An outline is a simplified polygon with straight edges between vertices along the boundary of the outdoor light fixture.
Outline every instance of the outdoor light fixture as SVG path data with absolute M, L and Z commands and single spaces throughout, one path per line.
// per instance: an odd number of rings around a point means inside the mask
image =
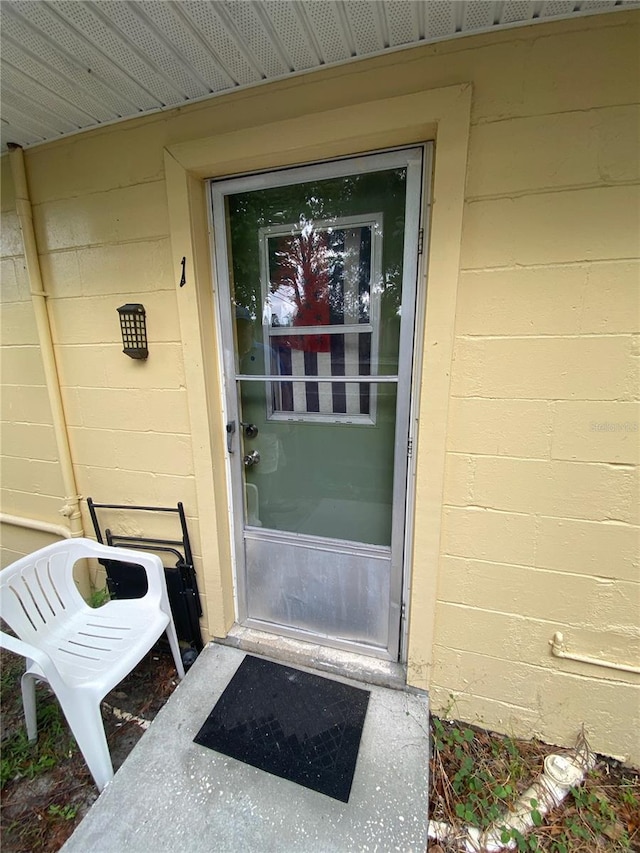
M 123 346 L 123 352 L 134 359 L 146 359 L 148 355 L 146 324 L 146 313 L 143 304 L 125 304 L 117 309 L 120 318 Z

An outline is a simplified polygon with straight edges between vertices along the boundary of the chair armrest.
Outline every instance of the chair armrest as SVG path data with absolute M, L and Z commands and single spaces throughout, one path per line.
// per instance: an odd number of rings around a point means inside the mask
M 4 632 L 0 631 L 0 647 L 23 657 L 36 663 L 50 684 L 55 693 L 58 687 L 62 683 L 56 668 L 48 654 L 43 650 Z
M 107 546 L 88 539 L 70 540 L 76 545 L 80 546 L 77 557 L 117 561 L 139 565 L 143 568 L 147 576 L 148 590 L 144 597 L 150 596 L 157 601 L 162 601 L 169 606 L 164 569 L 162 562 L 157 555 L 142 551 L 115 546 Z

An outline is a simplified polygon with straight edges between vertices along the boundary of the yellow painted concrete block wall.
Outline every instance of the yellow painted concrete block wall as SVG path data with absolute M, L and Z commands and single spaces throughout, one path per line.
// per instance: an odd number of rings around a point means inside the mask
M 472 125 L 448 432 L 448 460 L 431 697 L 436 708 L 522 735 L 535 733 L 555 742 L 569 743 L 581 719 L 595 748 L 639 762 L 640 678 L 630 673 L 553 658 L 548 643 L 557 630 L 563 633 L 570 652 L 637 667 L 640 663 L 640 542 L 637 465 L 640 446 L 637 337 L 640 305 L 640 125 L 637 38 L 609 31 L 593 54 L 581 52 L 581 39 L 542 39 L 531 47 L 531 69 L 537 53 L 537 75 L 521 81 L 525 109 L 508 108 L 491 120 L 476 120 Z M 609 88 L 587 68 L 596 57 L 599 70 L 611 62 L 627 68 L 624 82 Z M 559 70 L 560 55 L 576 84 L 565 88 L 553 72 Z
M 411 634 L 424 639 L 422 652 L 409 661 L 409 680 L 422 687 L 427 676 L 435 711 L 454 705 L 460 715 L 497 729 L 569 744 L 584 719 L 595 749 L 640 761 L 634 734 L 639 729 L 637 677 L 551 658 L 548 640 L 560 629 L 575 652 L 637 665 L 638 644 L 637 387 L 638 274 L 638 14 L 624 12 L 458 40 L 331 69 L 64 140 L 25 152 L 45 285 L 51 296 L 53 327 L 79 488 L 97 500 L 166 503 L 181 499 L 187 508 L 203 587 L 213 592 L 221 580 L 200 564 L 199 519 L 176 297 L 180 258 L 172 257 L 163 171 L 164 147 L 238 129 L 259 135 L 261 124 L 372 100 L 463 83 L 474 86 L 448 433 L 448 462 L 440 566 L 427 565 L 417 548 L 411 568 L 415 579 L 438 572 L 437 602 L 411 609 Z M 144 364 L 133 362 L 121 353 L 116 307 L 131 300 L 146 306 L 151 357 Z M 217 596 L 210 594 L 208 623 L 214 633 L 228 628 Z M 24 400 L 26 422 L 37 422 L 38 401 Z M 418 444 L 418 487 L 430 474 Z M 435 611 L 435 646 L 431 650 L 425 628 Z
M 100 502 L 174 507 L 179 500 L 185 505 L 195 561 L 200 562 L 197 507 L 193 479 L 193 463 L 181 344 L 168 231 L 167 207 L 163 180 L 143 181 L 134 185 L 59 199 L 33 208 L 44 278 L 50 298 L 53 335 L 79 492 Z M 132 360 L 123 353 L 117 306 L 140 301 L 146 309 L 149 356 L 145 361 Z M 117 513 L 101 514 L 102 526 L 125 534 L 179 538 L 180 532 L 171 516 Z M 85 530 L 94 535 L 90 519 L 84 512 Z M 101 169 L 95 169 L 95 181 L 101 182 Z M 64 194 L 70 190 L 62 183 L 58 191 Z
M 193 468 L 180 337 L 169 243 L 164 181 L 143 182 L 132 187 L 57 199 L 46 205 L 34 205 L 34 216 L 43 280 L 47 293 L 52 332 L 77 483 L 82 501 L 85 534 L 95 535 L 85 504 L 89 495 L 99 502 L 174 506 L 179 499 L 186 506 L 195 559 L 199 559 L 197 509 L 193 484 Z M 29 444 L 40 437 L 33 435 L 36 404 L 25 390 L 28 364 L 8 347 L 20 341 L 38 345 L 29 300 L 5 306 L 3 340 L 8 352 L 5 367 L 22 380 L 15 392 L 9 384 L 2 394 L 8 410 L 12 414 L 12 395 L 26 396 L 31 409 L 8 426 L 3 444 L 13 437 L 20 457 L 7 459 L 5 486 L 30 474 L 34 464 L 28 456 Z M 144 363 L 124 356 L 117 307 L 128 302 L 142 302 L 146 309 L 150 356 Z M 165 516 L 112 515 L 101 517 L 104 526 L 133 535 L 179 536 Z M 33 494 L 14 507 L 17 514 L 33 517 L 35 507 Z M 63 196 L 69 191 L 65 173 L 59 176 L 59 191 Z M 41 374 L 37 372 L 37 393 L 46 400 Z M 38 184 L 30 177 L 33 195 L 38 198 Z M 20 533 L 27 543 L 33 540 L 24 530 Z M 2 509 L 8 513 L 13 505 L 7 500 Z M 18 248 L 20 238 L 7 231 Z M 58 473 L 53 459 L 51 477 Z M 31 420 L 25 431 L 21 422 Z
M 15 207 L 11 177 L 6 156 L 2 161 L 2 203 L 0 215 L 0 368 L 2 391 L 0 399 L 0 486 L 0 505 L 3 513 L 58 524 L 64 523 L 59 511 L 64 502 L 64 489 L 59 469 L 57 452 L 37 333 L 25 267 L 22 242 Z M 54 541 L 57 537 L 3 523 L 1 531 L 2 545 L 1 566 Z

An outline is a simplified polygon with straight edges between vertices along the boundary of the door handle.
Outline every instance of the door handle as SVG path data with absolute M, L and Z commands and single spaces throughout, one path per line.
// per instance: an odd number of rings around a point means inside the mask
M 236 424 L 235 419 L 227 422 L 226 426 L 227 440 L 227 449 L 229 454 L 234 453 L 232 445 L 233 441 L 233 436 L 235 432 L 236 428 Z
M 260 453 L 256 450 L 254 450 L 244 456 L 243 461 L 245 467 L 248 468 L 252 467 L 260 462 Z

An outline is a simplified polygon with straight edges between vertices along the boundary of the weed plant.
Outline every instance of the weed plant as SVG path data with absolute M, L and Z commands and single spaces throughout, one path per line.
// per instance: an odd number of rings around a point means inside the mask
M 1 763 L 1 789 L 9 781 L 17 777 L 33 778 L 37 775 L 56 766 L 59 760 L 69 757 L 76 751 L 75 742 L 62 723 L 61 711 L 55 700 L 45 705 L 41 700 L 37 712 L 39 737 L 36 743 L 29 743 L 24 727 L 19 730 L 3 745 Z
M 101 589 L 94 589 L 91 593 L 88 602 L 89 606 L 93 608 L 98 608 L 107 603 L 110 599 L 110 594 L 107 588 L 103 588 Z
M 430 765 L 430 818 L 451 825 L 458 837 L 462 836 L 464 824 L 484 831 L 491 826 L 501 827 L 500 820 L 512 810 L 520 796 L 542 772 L 544 757 L 556 749 L 535 740 L 521 740 L 481 730 L 476 727 L 432 717 L 431 722 L 432 755 Z M 532 831 L 525 836 L 517 830 L 503 827 L 501 841 L 521 853 L 619 853 L 623 851 L 640 851 L 640 777 L 636 771 L 623 768 L 615 762 L 601 759 L 580 787 L 572 788 L 567 798 L 556 810 L 543 815 L 536 800 L 531 800 Z M 430 842 L 431 853 L 450 853 L 461 848 L 452 840 L 438 843 Z

